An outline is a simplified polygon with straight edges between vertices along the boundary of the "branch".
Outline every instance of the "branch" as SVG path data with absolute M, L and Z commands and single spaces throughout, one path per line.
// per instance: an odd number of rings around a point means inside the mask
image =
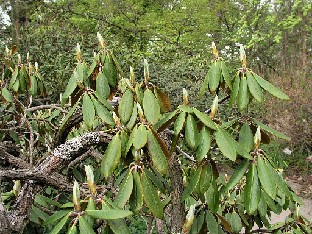
M 38 110 L 49 109 L 57 109 L 66 114 L 69 113 L 65 110 L 64 110 L 60 104 L 52 104 L 48 105 L 43 105 L 31 107 L 26 109 L 26 111 L 33 112 Z
M 1 162 L 6 162 L 13 166 L 17 168 L 24 169 L 25 169 L 29 168 L 29 164 L 27 163 L 23 160 L 10 154 L 1 146 L 0 147 L 0 156 Z

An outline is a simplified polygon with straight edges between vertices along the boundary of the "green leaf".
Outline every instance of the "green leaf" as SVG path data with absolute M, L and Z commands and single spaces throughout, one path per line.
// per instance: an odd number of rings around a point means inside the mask
M 174 135 L 177 136 L 178 136 L 183 128 L 185 121 L 186 114 L 185 112 L 181 112 L 177 118 L 174 124 Z
M 285 93 L 280 90 L 264 79 L 257 75 L 258 74 L 253 73 L 253 75 L 256 80 L 260 86 L 274 96 L 281 99 L 289 100 L 289 98 Z
M 164 153 L 156 138 L 150 129 L 148 132 L 148 137 L 147 146 L 149 153 L 151 156 L 153 163 L 157 169 L 161 174 L 166 174 L 168 170 L 168 162 Z
M 247 76 L 247 80 L 248 88 L 253 97 L 259 102 L 262 102 L 263 100 L 263 92 L 261 88 L 258 83 L 253 76 L 249 71 L 247 71 L 246 76 Z
M 91 196 L 88 201 L 88 204 L 86 210 L 95 210 L 96 208 L 96 206 L 93 198 Z M 94 222 L 94 218 L 90 217 L 89 215 L 85 215 L 84 217 L 91 227 L 93 226 Z
M 265 217 L 267 214 L 267 204 L 264 197 L 262 193 L 261 192 L 260 200 L 258 206 L 258 211 L 260 215 L 260 216 Z
M 137 212 L 142 208 L 143 202 L 143 190 L 140 177 L 137 171 L 133 171 L 133 188 L 132 193 L 129 200 L 130 208 L 133 212 Z
M 206 193 L 206 200 L 208 204 L 209 209 L 214 212 L 218 212 L 217 211 L 219 207 L 219 193 L 217 185 L 215 179 L 213 178 L 211 182 L 210 186 Z
M 131 233 L 129 228 L 128 227 L 127 222 L 126 224 L 125 220 L 121 219 L 117 219 L 115 220 L 108 220 L 108 223 L 110 227 L 114 234 L 129 234 Z
M 249 152 L 253 149 L 254 142 L 253 141 L 253 134 L 251 129 L 248 123 L 246 121 L 241 128 L 239 134 L 239 138 L 238 143 L 245 149 Z
M 237 169 L 236 169 L 228 182 L 225 187 L 225 193 L 226 193 L 230 190 L 241 180 L 247 169 L 249 164 L 249 160 L 244 160 Z
M 218 229 L 219 231 L 219 225 L 213 214 L 211 212 L 207 211 L 206 214 L 206 221 L 207 227 L 209 231 L 209 233 L 213 234 L 217 234 L 219 233 Z
M 77 108 L 80 103 L 80 101 L 81 97 L 80 97 L 75 104 L 66 115 L 63 120 L 61 126 L 60 125 L 59 130 L 62 130 L 67 123 L 68 123 L 68 121 L 72 115 L 73 115 Z
M 247 174 L 246 179 L 246 184 L 244 190 L 244 205 L 246 210 L 248 214 L 252 215 L 257 209 L 260 199 L 260 186 L 258 178 L 257 170 L 256 165 L 252 163 Z
M 199 146 L 196 153 L 196 157 L 198 161 L 202 161 L 202 159 L 206 156 L 210 149 L 211 141 L 211 136 L 209 130 L 204 126 L 201 131 L 199 135 Z
M 119 187 L 119 191 L 114 202 L 117 206 L 121 208 L 125 206 L 126 203 L 129 199 L 133 189 L 133 177 L 131 171 L 129 171 L 124 179 L 122 183 Z
M 193 108 L 194 113 L 199 120 L 205 125 L 209 128 L 215 130 L 217 130 L 217 126 L 216 125 L 211 119 L 209 116 L 201 112 L 195 108 Z
M 148 121 L 153 124 L 154 124 L 159 120 L 160 116 L 160 106 L 158 101 L 154 95 L 151 90 L 147 89 L 144 92 L 143 102 L 143 106 L 144 114 L 147 120 Z
M 90 216 L 94 218 L 106 220 L 111 220 L 124 218 L 129 216 L 133 214 L 131 211 L 127 210 L 110 209 L 106 209 L 104 210 L 86 210 L 86 213 Z
M 119 135 L 118 134 L 114 136 L 112 140 L 109 144 L 105 152 L 104 157 L 101 164 L 101 171 L 104 176 L 106 179 L 113 174 L 113 172 L 117 166 L 120 160 L 121 156 L 121 140 Z
M 62 229 L 66 223 L 69 217 L 69 214 L 68 214 L 64 217 L 63 217 L 61 221 L 54 227 L 50 233 L 51 234 L 58 234 Z
M 240 81 L 240 84 L 238 96 L 238 106 L 240 110 L 245 110 L 247 108 L 249 101 L 249 92 L 247 86 L 247 80 L 245 76 L 243 76 Z
M 115 121 L 114 123 L 113 117 L 110 111 L 109 111 L 103 106 L 92 96 L 91 97 L 95 110 L 96 113 L 103 122 L 109 124 L 107 125 L 113 126 L 115 125 Z
M 12 74 L 12 76 L 9 84 L 9 88 L 12 88 L 16 81 L 17 81 L 16 77 L 17 79 L 18 73 L 18 68 L 17 66 Z
M 56 212 L 44 221 L 43 225 L 47 225 L 52 223 L 62 218 L 70 212 L 72 211 L 69 210 L 61 210 Z
M 198 167 L 195 173 L 191 178 L 190 182 L 189 183 L 186 187 L 182 195 L 182 199 L 181 202 L 182 202 L 189 197 L 194 190 L 197 185 L 199 181 L 202 169 L 202 167 Z
M 51 205 L 58 207 L 62 206 L 61 205 L 60 203 L 53 200 L 47 197 L 40 194 L 36 194 L 34 202 L 46 208 L 50 208 Z
M 133 107 L 134 103 L 133 94 L 131 90 L 126 90 L 126 91 L 123 95 L 119 103 L 118 110 L 119 116 L 122 123 L 125 124 L 127 123 L 131 116 L 133 111 Z
M 235 78 L 233 87 L 230 98 L 229 104 L 230 108 L 235 102 L 237 98 L 239 92 L 240 86 L 240 77 L 237 75 Z
M 158 131 L 156 132 L 161 132 L 170 126 L 170 125 L 176 118 L 176 114 L 179 112 L 176 110 L 174 111 L 169 113 L 165 113 L 159 121 L 154 125 L 154 129 Z
M 32 96 L 35 96 L 37 93 L 37 80 L 35 76 L 33 75 L 31 76 L 30 76 L 29 91 Z
M 208 189 L 210 185 L 213 174 L 212 176 L 212 170 L 210 165 L 205 164 L 202 169 L 201 175 L 198 184 L 200 193 L 204 194 Z
M 197 125 L 192 115 L 190 114 L 189 113 L 186 119 L 185 130 L 185 138 L 188 145 L 190 147 L 193 149 L 196 149 L 198 145 L 198 138 L 199 134 L 198 132 Z
M 108 81 L 108 82 L 111 87 L 115 87 L 117 82 L 117 71 L 116 66 L 112 58 L 109 54 L 107 54 L 104 64 L 104 68 L 103 72 Z
M 288 197 L 292 197 L 292 194 L 289 188 L 289 187 L 282 176 L 278 174 L 278 173 L 271 165 L 267 160 L 266 165 L 267 163 L 267 167 L 270 171 L 270 174 L 275 182 L 277 186 L 281 191 L 282 192 Z
M 84 216 L 80 216 L 79 219 L 79 229 L 80 233 L 96 234 L 95 233 L 93 230 L 93 227 L 88 223 Z
M 95 116 L 95 112 L 93 103 L 90 97 L 86 92 L 83 97 L 82 111 L 83 115 L 83 120 L 85 124 L 89 127 L 92 127 L 94 123 Z
M 226 214 L 226 219 L 229 223 L 232 229 L 233 233 L 240 233 L 242 228 L 243 228 L 240 216 L 234 211 L 235 212 L 229 213 Z
M 231 80 L 229 76 L 229 73 L 224 61 L 221 61 L 221 67 L 222 75 L 226 84 L 227 84 L 230 89 L 231 91 L 232 89 L 232 85 Z
M 152 171 L 148 169 L 146 169 L 145 172 L 146 174 L 152 182 L 156 187 L 159 190 L 163 193 L 164 193 L 165 195 L 166 191 L 163 181 L 164 182 L 162 177 L 158 172 L 157 174 L 157 170 L 154 170 Z
M 136 122 L 137 118 L 137 112 L 138 114 L 137 107 L 136 103 L 134 103 L 132 113 L 130 118 L 126 126 L 130 131 L 134 126 Z
M 201 86 L 200 90 L 199 91 L 199 97 L 201 98 L 208 87 L 209 79 L 209 74 L 210 74 L 208 71 L 207 75 L 206 75 L 202 85 Z
M 144 171 L 141 176 L 142 185 L 143 193 L 144 200 L 147 206 L 154 215 L 159 218 L 163 218 L 163 206 L 161 201 L 155 188 L 150 180 L 145 173 Z
M 73 93 L 77 86 L 77 80 L 75 76 L 73 75 L 72 75 L 68 82 L 67 86 L 66 87 L 65 91 L 62 96 L 62 104 L 64 104 L 70 95 Z
M 96 91 L 102 98 L 106 100 L 110 95 L 110 88 L 107 79 L 103 73 L 101 72 L 99 72 L 96 79 Z
M 286 135 L 275 130 L 271 128 L 266 125 L 265 125 L 257 120 L 253 118 L 253 122 L 256 124 L 258 125 L 256 126 L 260 126 L 261 129 L 270 133 L 277 137 L 281 138 L 282 139 L 288 140 L 289 142 L 290 138 L 286 136 Z
M 233 161 L 237 160 L 236 159 L 236 151 L 235 142 L 233 138 L 227 132 L 221 128 L 219 128 L 218 131 L 215 132 L 215 139 L 218 146 L 223 155 Z
M 219 84 L 221 77 L 221 69 L 220 65 L 221 61 L 219 60 L 220 61 L 215 61 L 213 62 L 209 71 L 209 87 L 211 92 L 215 92 L 219 85 Z
M 78 230 L 76 226 L 76 224 L 73 224 L 69 229 L 67 233 L 68 234 L 78 234 Z
M 1 91 L 1 93 L 4 99 L 9 102 L 13 102 L 13 97 L 9 90 L 5 87 L 3 87 Z
M 136 126 L 133 130 L 132 139 L 133 146 L 138 150 L 142 148 L 146 145 L 148 137 L 146 136 L 148 136 L 147 132 L 148 132 L 144 124 L 141 124 L 137 129 Z
M 257 166 L 258 172 L 259 181 L 260 179 L 262 189 L 274 200 L 276 196 L 276 183 L 275 183 L 273 175 L 271 175 L 271 172 L 263 158 L 260 156 L 259 155 L 257 162 L 258 162 Z

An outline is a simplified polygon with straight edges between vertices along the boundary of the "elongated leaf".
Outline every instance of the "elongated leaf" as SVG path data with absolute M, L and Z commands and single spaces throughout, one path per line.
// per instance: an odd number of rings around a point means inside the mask
M 69 210 L 61 210 L 56 212 L 44 221 L 43 225 L 47 225 L 52 223 L 62 218 L 70 212 L 72 211 Z
M 130 118 L 126 126 L 127 128 L 131 130 L 134 126 L 136 122 L 137 118 L 137 112 L 138 114 L 137 110 L 137 106 L 136 103 L 134 103 L 132 113 Z
M 79 219 L 79 227 L 80 233 L 96 234 L 95 233 L 93 230 L 93 227 L 88 223 L 84 216 L 80 216 Z
M 153 163 L 157 169 L 161 174 L 166 174 L 168 170 L 168 162 L 164 153 L 162 149 L 154 135 L 151 130 L 148 130 L 148 142 L 147 146 L 149 153 L 151 156 Z
M 86 92 L 83 97 L 83 102 L 82 106 L 83 118 L 84 123 L 89 127 L 92 127 L 94 123 L 95 116 L 95 112 L 93 103 L 90 97 Z
M 1 91 L 1 93 L 4 99 L 9 102 L 13 102 L 13 97 L 9 90 L 5 87 L 3 87 Z
M 168 112 L 170 110 L 171 106 L 171 101 L 169 97 L 161 90 L 157 87 L 154 87 L 155 93 L 157 98 L 160 102 L 161 108 L 163 112 Z
M 191 179 L 189 183 L 186 187 L 182 195 L 182 201 L 183 201 L 189 197 L 194 190 L 197 185 L 199 181 L 202 169 L 202 167 L 198 167 L 195 173 L 191 178 Z
M 18 68 L 17 66 L 12 74 L 12 76 L 9 84 L 9 88 L 12 88 L 17 79 L 18 73 Z
M 186 121 L 185 128 L 185 138 L 188 145 L 190 147 L 193 149 L 196 149 L 198 145 L 198 141 L 199 135 L 196 122 L 191 114 L 188 114 Z
M 77 230 L 76 224 L 75 224 L 71 226 L 68 231 L 67 234 L 78 234 L 78 228 Z
M 209 87 L 211 92 L 215 92 L 219 85 L 219 84 L 221 77 L 221 69 L 220 64 L 221 66 L 221 61 L 219 60 L 220 61 L 215 61 L 213 62 L 209 71 Z
M 96 206 L 93 198 L 91 196 L 88 201 L 88 204 L 86 210 L 95 210 L 96 208 Z M 94 224 L 94 218 L 88 215 L 84 215 L 85 219 L 89 224 L 92 228 Z
M 240 86 L 240 77 L 237 75 L 235 78 L 233 88 L 231 94 L 230 100 L 229 103 L 230 107 L 234 104 L 237 98 L 239 92 Z
M 206 198 L 208 205 L 209 209 L 214 212 L 218 212 L 217 211 L 219 207 L 219 194 L 220 196 L 216 182 L 214 178 L 212 178 L 211 183 L 209 189 L 208 189 L 206 194 Z
M 217 126 L 216 125 L 211 119 L 209 116 L 201 112 L 195 108 L 193 108 L 194 113 L 199 120 L 205 125 L 209 128 L 215 130 L 217 130 Z
M 157 170 L 154 170 L 154 172 L 151 170 L 146 169 L 145 172 L 146 174 L 152 182 L 156 187 L 159 190 L 163 193 L 165 194 L 166 192 L 165 186 L 164 186 L 163 182 L 162 178 L 163 179 L 159 173 L 157 173 Z
M 234 234 L 235 233 L 240 233 L 243 226 L 242 225 L 241 219 L 239 215 L 234 211 L 235 212 L 229 213 L 226 214 L 226 219 L 229 223 Z
M 228 70 L 226 66 L 224 61 L 221 61 L 221 69 L 222 75 L 226 84 L 227 84 L 230 89 L 231 91 L 232 89 L 232 85 Z
M 247 71 L 246 76 L 247 76 L 247 80 L 248 88 L 253 97 L 259 102 L 262 102 L 263 100 L 263 92 L 261 88 L 258 83 L 253 76 L 249 71 Z
M 226 184 L 225 189 L 225 193 L 226 193 L 230 190 L 240 181 L 247 170 L 249 163 L 249 161 L 248 160 L 244 160 L 244 162 L 240 164 L 240 166 L 235 170 L 228 183 Z
M 249 101 L 249 93 L 247 85 L 247 80 L 245 76 L 241 78 L 240 82 L 240 86 L 238 96 L 238 106 L 240 110 L 245 110 L 247 108 Z
M 133 171 L 133 188 L 132 193 L 129 200 L 130 208 L 133 212 L 137 212 L 142 208 L 143 202 L 143 190 L 140 177 L 137 171 Z
M 129 228 L 128 227 L 127 222 L 126 224 L 125 220 L 121 219 L 117 219 L 115 220 L 108 220 L 108 223 L 110 227 L 114 234 L 129 234 L 131 233 Z
M 273 168 L 269 162 L 266 162 L 267 166 L 267 168 L 271 171 L 270 174 L 273 178 L 272 178 L 275 182 L 277 186 L 287 197 L 291 197 L 292 195 L 291 191 L 290 191 L 289 187 L 282 176 L 278 174 L 278 172 Z
M 202 159 L 206 156 L 210 149 L 211 142 L 211 138 L 209 130 L 204 126 L 201 131 L 199 135 L 199 146 L 196 153 L 196 157 L 198 161 L 202 161 Z
M 259 156 L 257 162 L 258 162 L 257 166 L 259 181 L 260 179 L 262 189 L 274 200 L 276 196 L 276 183 L 275 183 L 273 175 L 271 175 L 271 172 L 267 165 L 262 157 Z
M 94 218 L 96 218 L 106 220 L 111 220 L 124 218 L 129 216 L 132 215 L 132 212 L 128 210 L 109 209 L 108 209 L 104 209 L 106 210 L 86 210 L 86 213 L 90 216 Z
M 115 124 L 112 114 L 94 98 L 91 96 L 92 101 L 97 115 L 99 116 L 101 120 L 111 126 L 114 126 Z
M 106 57 L 105 56 L 104 68 L 103 72 L 108 81 L 108 82 L 111 87 L 115 87 L 117 82 L 117 71 L 116 66 L 112 58 L 108 53 Z
M 110 95 L 110 88 L 107 79 L 103 73 L 101 72 L 99 72 L 96 79 L 96 91 L 103 99 L 107 99 Z
M 253 75 L 255 79 L 261 87 L 267 91 L 274 96 L 281 99 L 289 100 L 289 97 L 283 92 L 267 81 L 256 74 L 254 72 Z
M 185 112 L 181 112 L 177 118 L 174 124 L 174 135 L 178 136 L 180 133 L 184 126 L 186 115 L 186 113 Z
M 224 130 L 221 128 L 219 128 L 218 131 L 215 132 L 215 139 L 218 146 L 223 155 L 233 161 L 235 161 L 236 157 L 236 150 L 235 143 L 233 143 L 234 139 Z
M 205 92 L 208 88 L 209 78 L 209 74 L 210 74 L 208 70 L 208 73 L 207 73 L 203 82 L 199 91 L 199 97 L 201 98 Z
M 246 179 L 246 184 L 244 190 L 244 205 L 246 210 L 248 214 L 254 214 L 254 213 L 257 209 L 260 199 L 260 186 L 258 178 L 257 170 L 256 165 L 252 163 L 247 174 Z
M 49 198 L 40 194 L 36 194 L 34 202 L 46 208 L 50 208 L 50 205 L 57 206 L 55 207 L 60 207 L 61 205 L 60 203 Z
M 219 233 L 218 229 L 219 231 L 219 226 L 217 221 L 214 216 L 211 212 L 207 211 L 206 214 L 206 221 L 207 227 L 209 231 L 209 233 L 213 234 L 217 234 Z
M 158 131 L 156 132 L 161 132 L 170 126 L 170 125 L 174 120 L 175 122 L 176 116 L 178 111 L 176 109 L 175 111 L 168 113 L 164 114 L 162 118 L 154 125 L 154 129 Z
M 144 171 L 141 176 L 142 185 L 143 193 L 144 200 L 147 206 L 154 215 L 159 218 L 163 218 L 163 206 L 161 201 L 155 188 L 150 180 L 146 175 Z
M 267 214 L 266 215 L 267 211 L 267 204 L 264 197 L 262 193 L 261 194 L 260 200 L 258 206 L 258 211 L 260 215 L 260 216 L 265 217 Z
M 31 76 L 30 76 L 29 91 L 32 96 L 35 96 L 37 93 L 37 80 L 35 76 L 33 75 Z
M 134 100 L 133 99 L 133 95 L 132 91 L 128 90 L 123 94 L 123 95 L 119 103 L 118 110 L 119 116 L 122 123 L 125 124 L 127 123 L 131 116 L 133 111 Z
M 281 138 L 282 139 L 288 140 L 288 141 L 291 139 L 284 134 L 279 132 L 274 129 L 270 128 L 269 126 L 265 125 L 257 120 L 253 118 L 253 122 L 259 126 L 260 126 L 261 129 L 270 133 L 277 137 Z
M 205 164 L 202 169 L 201 175 L 198 184 L 200 193 L 204 194 L 208 189 L 210 185 L 213 174 L 212 176 L 212 170 L 210 165 Z
M 75 76 L 73 75 L 72 75 L 68 82 L 67 86 L 66 87 L 65 91 L 62 96 L 62 104 L 64 104 L 70 95 L 73 93 L 77 86 L 77 80 Z
M 75 104 L 66 115 L 62 121 L 62 123 L 60 127 L 59 128 L 60 130 L 64 128 L 64 127 L 68 122 L 68 121 L 75 112 L 77 108 L 80 103 L 80 101 L 81 97 L 80 97 Z
M 62 229 L 66 223 L 69 217 L 69 214 L 67 214 L 67 215 L 63 217 L 61 221 L 54 227 L 50 233 L 51 234 L 58 234 Z
M 153 124 L 154 124 L 159 120 L 160 116 L 160 106 L 158 101 L 152 91 L 148 89 L 147 88 L 144 92 L 143 102 L 143 106 L 144 114 L 147 120 L 148 121 Z
M 119 135 L 118 134 L 114 136 L 112 140 L 109 144 L 105 152 L 105 154 L 101 164 L 101 171 L 105 178 L 107 178 L 112 175 L 113 172 L 117 166 L 120 160 L 121 156 L 121 140 Z
M 253 138 L 253 134 L 251 129 L 248 123 L 246 121 L 241 128 L 239 134 L 239 138 L 238 143 L 245 149 L 249 152 L 253 149 L 253 143 L 254 145 Z
M 137 128 L 135 128 L 134 127 L 132 136 L 133 136 L 132 142 L 134 147 L 138 150 L 142 148 L 146 145 L 147 141 L 147 131 L 146 127 L 142 124 Z
M 129 171 L 124 179 L 122 183 L 119 187 L 119 191 L 116 198 L 114 202 L 117 206 L 121 208 L 125 206 L 126 203 L 129 199 L 133 189 L 133 177 L 131 171 Z

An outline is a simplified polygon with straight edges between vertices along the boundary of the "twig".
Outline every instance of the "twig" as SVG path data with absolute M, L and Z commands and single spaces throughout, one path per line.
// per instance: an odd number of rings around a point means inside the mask
M 177 151 L 183 155 L 181 156 L 183 156 L 187 159 L 193 162 L 197 162 L 196 161 L 193 156 L 188 155 L 187 153 L 182 150 L 179 146 L 176 146 Z
M 90 155 L 93 150 L 93 148 L 90 149 L 86 152 L 80 156 L 69 163 L 68 168 L 73 168 L 75 165 L 84 160 Z
M 49 109 L 57 109 L 66 114 L 68 113 L 67 111 L 62 108 L 60 104 L 51 104 L 49 105 L 43 105 L 27 108 L 26 111 L 32 112 L 40 110 Z

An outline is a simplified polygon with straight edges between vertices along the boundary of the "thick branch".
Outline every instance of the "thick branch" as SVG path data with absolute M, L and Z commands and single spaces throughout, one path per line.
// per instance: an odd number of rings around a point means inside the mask
M 0 158 L 1 162 L 5 162 L 8 163 L 13 166 L 17 168 L 24 169 L 29 168 L 29 165 L 23 160 L 10 154 L 1 146 L 0 147 Z

